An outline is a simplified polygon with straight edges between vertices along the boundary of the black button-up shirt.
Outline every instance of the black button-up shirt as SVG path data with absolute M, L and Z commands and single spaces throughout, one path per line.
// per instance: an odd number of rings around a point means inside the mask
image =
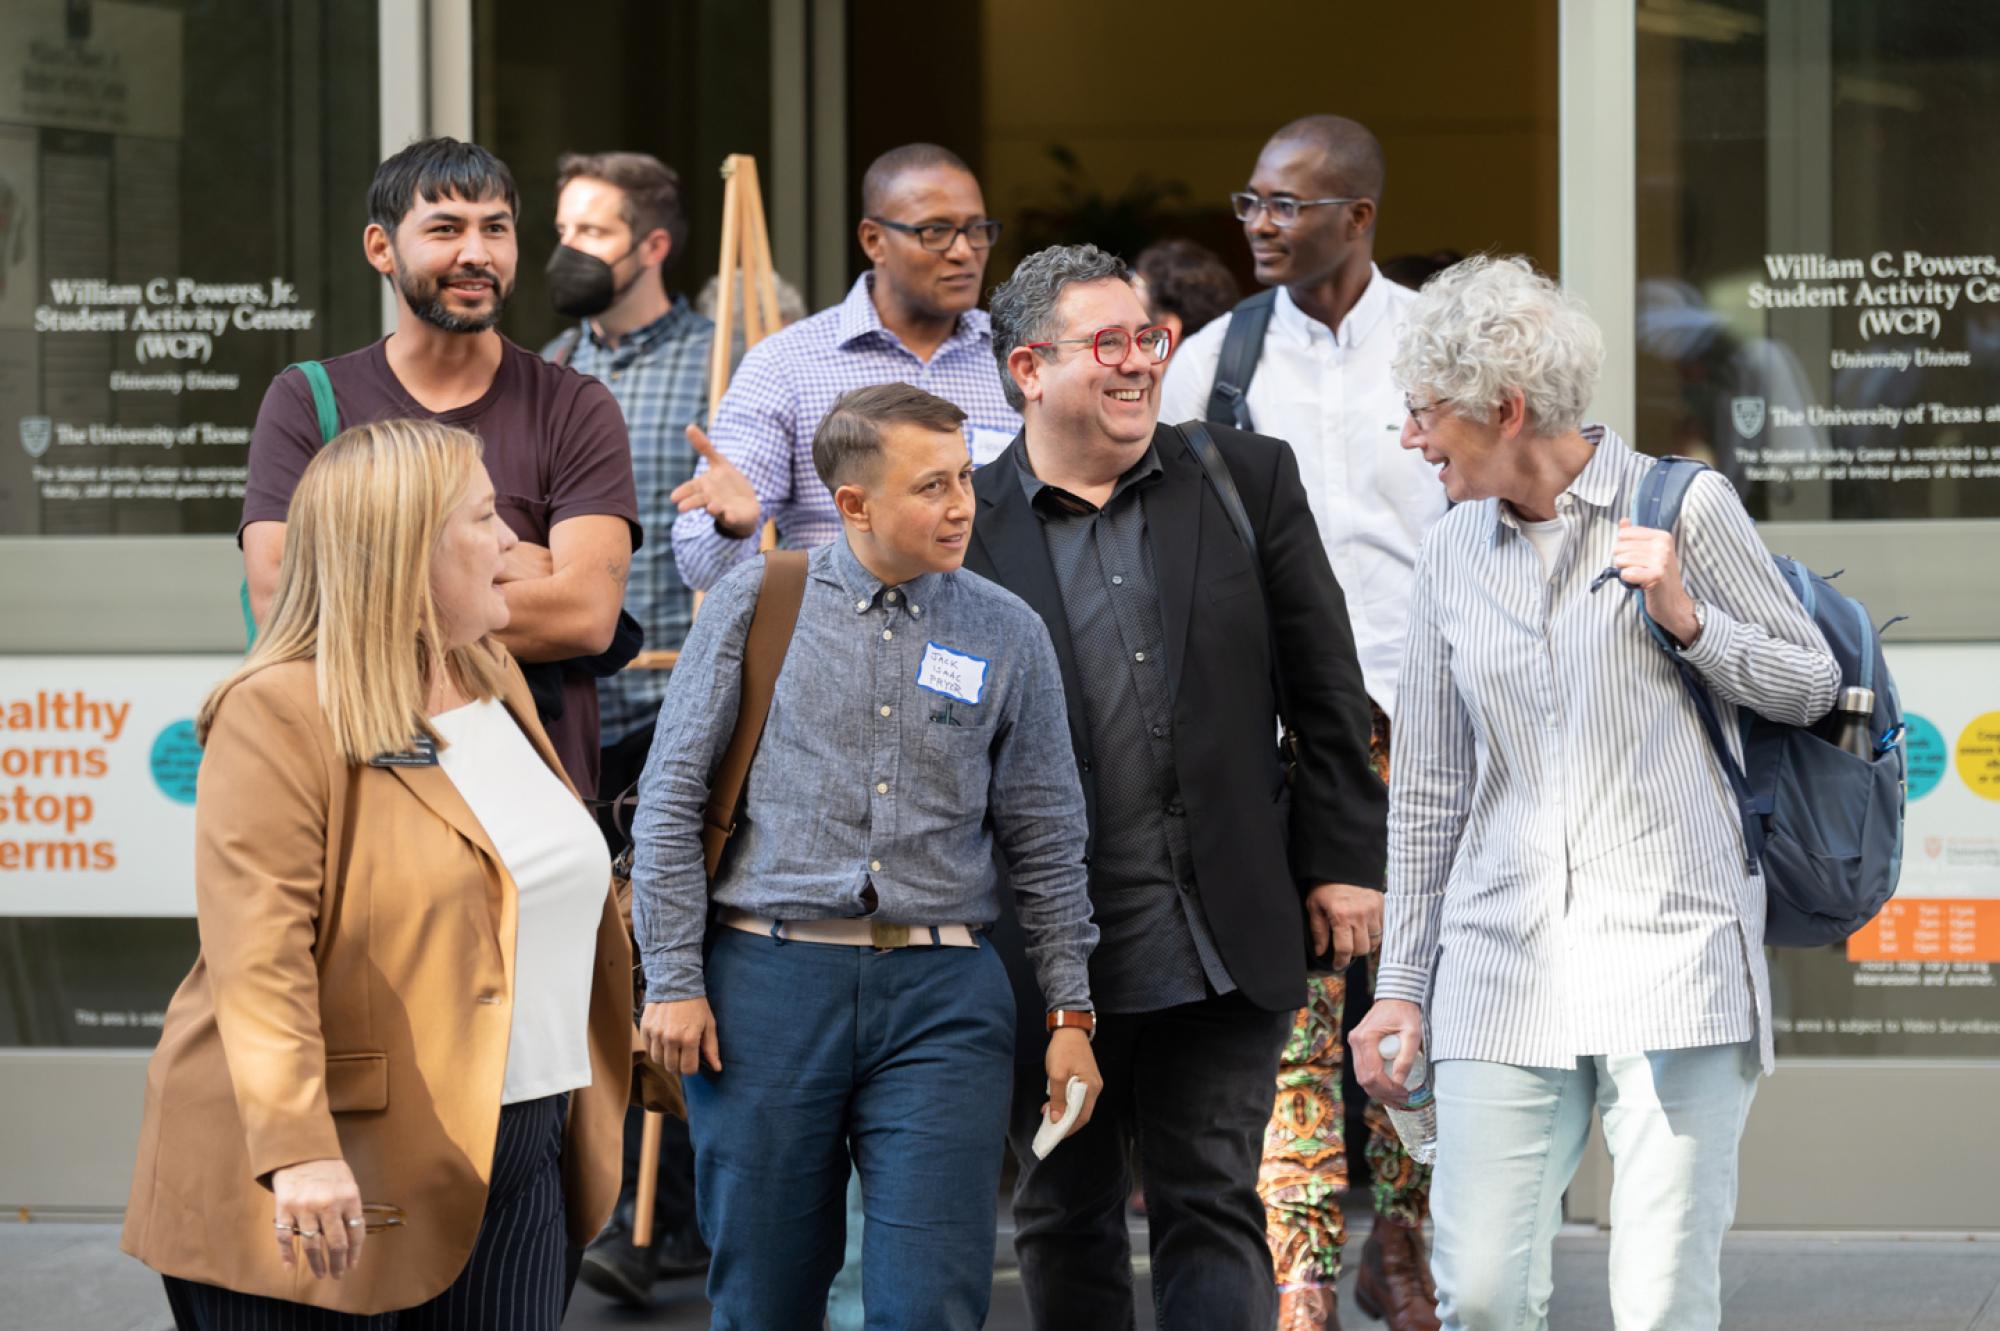
M 1144 491 L 1164 473 L 1153 447 L 1121 477 L 1102 508 L 1033 476 L 1024 447 L 1017 446 L 1018 471 L 1031 506 L 1039 518 L 1064 607 L 1093 755 L 1097 794 L 1097 819 L 1089 888 L 1100 939 L 1090 964 L 1091 991 L 1100 1011 L 1145 1012 L 1189 1002 L 1236 988 L 1220 958 L 1199 897 L 1175 763 L 1170 696 L 1156 578 L 1146 526 Z

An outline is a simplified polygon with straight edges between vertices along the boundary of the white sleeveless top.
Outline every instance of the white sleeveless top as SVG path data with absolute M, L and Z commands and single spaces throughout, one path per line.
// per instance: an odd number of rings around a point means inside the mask
M 486 832 L 518 890 L 518 919 L 511 1033 L 502 1104 L 513 1104 L 587 1086 L 592 1081 L 586 1032 L 597 931 L 609 885 L 610 857 L 603 835 L 582 805 L 547 766 L 501 701 L 489 698 L 432 717 L 432 722 L 447 743 L 439 752 L 439 763 Z

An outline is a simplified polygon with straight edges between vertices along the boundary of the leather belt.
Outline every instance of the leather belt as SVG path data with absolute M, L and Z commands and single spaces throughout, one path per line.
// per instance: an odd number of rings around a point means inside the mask
M 922 946 L 977 948 L 980 944 L 974 930 L 962 923 L 933 926 L 890 924 L 865 918 L 841 918 L 777 921 L 735 908 L 723 908 L 717 919 L 724 926 L 785 941 L 874 948 L 878 950 Z

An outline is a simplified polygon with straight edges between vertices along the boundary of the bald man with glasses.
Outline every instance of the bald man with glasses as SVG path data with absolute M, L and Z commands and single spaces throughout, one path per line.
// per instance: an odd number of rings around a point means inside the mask
M 718 407 L 709 435 L 691 427 L 688 436 L 703 459 L 695 476 L 673 493 L 680 513 L 671 534 L 678 567 L 689 586 L 706 590 L 755 549 L 763 521 L 775 520 L 781 545 L 806 549 L 830 542 L 842 530 L 830 496 L 815 474 L 809 445 L 821 420 L 842 392 L 869 385 L 903 381 L 943 398 L 967 413 L 962 429 L 975 464 L 997 455 L 1020 429 L 1020 417 L 1004 396 L 991 348 L 990 321 L 978 307 L 986 264 L 1003 225 L 988 216 L 979 183 L 962 159 L 936 144 L 909 144 L 882 154 L 864 176 L 858 239 L 871 264 L 840 304 L 780 331 L 748 352 Z
M 1378 774 L 1387 781 L 1389 716 L 1393 711 L 1416 554 L 1423 535 L 1448 507 L 1432 468 L 1398 444 L 1405 417 L 1438 404 L 1406 402 L 1390 371 L 1397 329 L 1415 294 L 1385 279 L 1371 257 L 1385 174 L 1382 148 L 1364 125 L 1322 114 L 1284 126 L 1263 146 L 1246 189 L 1230 196 L 1265 290 L 1187 340 L 1169 366 L 1163 389 L 1163 420 L 1199 418 L 1279 437 L 1291 444 L 1322 543 L 1342 590 L 1374 718 L 1371 748 Z M 1335 1296 L 1347 1233 L 1339 1199 L 1349 1180 L 1342 1083 L 1342 1030 L 1349 962 L 1377 950 L 1382 932 L 1382 895 L 1355 890 L 1339 904 L 1366 941 L 1324 952 L 1308 978 L 1309 1004 L 1297 1014 L 1278 1078 L 1260 1180 L 1284 1331 L 1324 1331 L 1338 1327 Z M 1410 1160 L 1380 1105 L 1369 1103 L 1366 1152 L 1376 1212 L 1356 1284 L 1359 1305 L 1397 1331 L 1438 1331 L 1435 1293 L 1422 1240 L 1430 1170 Z

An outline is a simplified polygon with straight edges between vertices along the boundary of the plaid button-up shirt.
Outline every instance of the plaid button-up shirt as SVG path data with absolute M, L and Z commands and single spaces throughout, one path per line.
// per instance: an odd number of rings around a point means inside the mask
M 617 401 L 627 423 L 641 524 L 648 538 L 634 557 L 623 606 L 642 625 L 648 650 L 678 649 L 692 620 L 693 593 L 677 565 L 673 541 L 661 538 L 677 517 L 670 493 L 694 475 L 697 458 L 683 431 L 689 423 L 701 424 L 707 408 L 707 372 L 715 325 L 685 301 L 678 299 L 664 316 L 608 347 L 589 324 L 568 365 L 603 382 Z M 599 680 L 600 736 L 606 747 L 653 721 L 667 687 L 669 671 L 629 670 Z M 572 329 L 543 347 L 543 357 L 553 359 L 576 338 Z
M 989 315 L 970 309 L 926 364 L 883 325 L 872 299 L 872 272 L 858 279 L 843 302 L 774 334 L 747 352 L 718 408 L 710 436 L 719 452 L 743 473 L 756 492 L 763 515 L 776 521 L 781 546 L 808 549 L 832 541 L 842 530 L 831 496 L 819 479 L 811 459 L 811 441 L 821 420 L 842 393 L 861 386 L 904 381 L 950 401 L 968 413 L 964 428 L 975 463 L 995 457 L 1021 429 L 1020 415 L 1006 402 L 993 353 Z M 686 583 L 705 590 L 758 547 L 756 535 L 733 541 L 717 533 L 712 515 L 700 508 L 678 516 L 671 540 Z

